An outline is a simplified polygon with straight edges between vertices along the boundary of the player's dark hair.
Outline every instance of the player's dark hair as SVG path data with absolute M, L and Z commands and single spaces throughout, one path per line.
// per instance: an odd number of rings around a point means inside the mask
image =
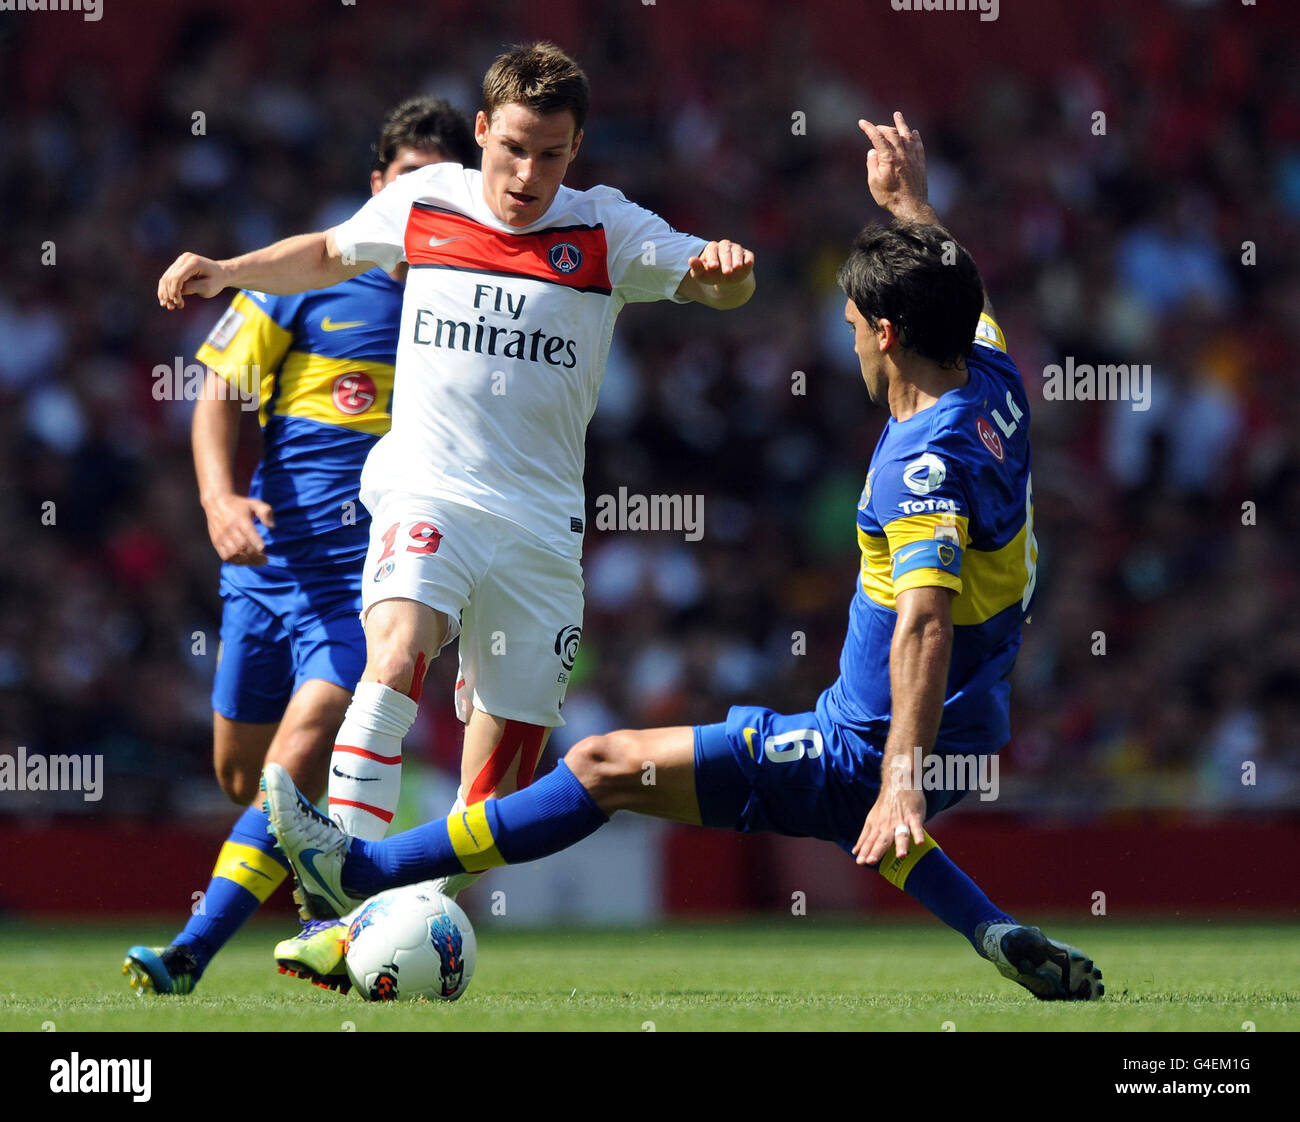
M 583 128 L 590 104 L 590 93 L 587 77 L 578 64 L 553 43 L 536 42 L 531 44 L 514 46 L 496 59 L 486 73 L 483 83 L 483 107 L 489 121 L 500 106 L 518 103 L 542 115 L 565 110 L 572 112 L 576 125 L 575 133 Z
M 941 226 L 896 221 L 885 227 L 867 227 L 857 235 L 850 255 L 837 272 L 837 282 L 873 330 L 883 318 L 891 322 L 905 348 L 950 369 L 969 355 L 984 304 L 984 289 L 977 267 L 968 252 Z
M 385 172 L 401 148 L 410 147 L 418 150 L 437 149 L 446 158 L 470 167 L 477 166 L 478 146 L 474 141 L 471 124 L 466 115 L 445 100 L 426 97 L 414 97 L 403 102 L 390 111 L 384 122 L 379 138 L 374 147 L 374 171 Z

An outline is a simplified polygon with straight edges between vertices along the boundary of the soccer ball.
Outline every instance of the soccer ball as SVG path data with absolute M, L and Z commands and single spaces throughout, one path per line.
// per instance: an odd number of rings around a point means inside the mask
M 413 886 L 386 891 L 370 899 L 351 921 L 345 943 L 345 964 L 356 991 L 366 1000 L 383 1001 L 421 997 L 451 1001 L 460 997 L 469 985 L 476 963 L 476 938 L 466 914 L 453 900 L 425 886 Z

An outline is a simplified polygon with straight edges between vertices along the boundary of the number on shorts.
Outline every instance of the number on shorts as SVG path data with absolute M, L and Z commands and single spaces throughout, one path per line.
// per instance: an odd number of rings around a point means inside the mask
M 818 729 L 796 729 L 766 737 L 764 741 L 764 753 L 769 760 L 775 763 L 791 762 L 804 758 L 815 758 L 821 755 L 823 748 L 823 737 Z
M 441 539 L 441 534 L 432 523 L 423 521 L 412 524 L 408 532 L 412 544 L 407 545 L 406 552 L 418 554 L 432 554 L 437 552 Z M 377 558 L 377 562 L 382 562 L 394 555 L 396 537 L 400 528 L 401 523 L 393 523 L 380 537 L 385 547 L 383 553 Z
M 436 553 L 441 539 L 441 534 L 431 522 L 419 522 L 413 524 L 408 535 L 415 544 L 407 546 L 407 552 L 419 554 L 431 554 Z
M 377 558 L 377 562 L 382 562 L 393 555 L 395 539 L 400 523 L 393 523 L 381 536 L 381 540 L 385 546 L 383 553 Z

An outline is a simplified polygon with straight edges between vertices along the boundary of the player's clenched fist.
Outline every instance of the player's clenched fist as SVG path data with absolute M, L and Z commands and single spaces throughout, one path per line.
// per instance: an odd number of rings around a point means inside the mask
M 215 296 L 228 285 L 222 263 L 191 253 L 182 253 L 160 278 L 158 289 L 159 304 L 165 309 L 172 310 L 184 307 L 184 295 L 194 295 L 207 298 Z
M 753 252 L 734 242 L 727 240 L 709 242 L 699 255 L 691 257 L 689 261 L 690 275 L 693 280 L 705 284 L 736 284 L 745 281 L 753 271 L 755 258 Z

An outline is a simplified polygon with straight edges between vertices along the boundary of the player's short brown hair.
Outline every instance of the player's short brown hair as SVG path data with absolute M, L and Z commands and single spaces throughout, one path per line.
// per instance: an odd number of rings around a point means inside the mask
M 868 227 L 858 234 L 849 257 L 838 270 L 837 282 L 873 330 L 883 318 L 893 324 L 904 347 L 946 368 L 954 368 L 969 355 L 984 303 L 984 289 L 977 267 L 968 252 L 941 226 L 896 221 L 885 227 Z
M 536 42 L 531 44 L 516 45 L 496 59 L 486 73 L 483 83 L 483 109 L 490 121 L 497 109 L 507 104 L 518 104 L 544 115 L 569 109 L 573 115 L 577 131 L 582 130 L 589 109 L 590 95 L 587 77 L 578 64 L 553 43 Z
M 472 127 L 466 115 L 445 100 L 426 97 L 414 97 L 403 102 L 390 111 L 384 122 L 380 136 L 374 147 L 373 171 L 385 172 L 401 148 L 410 147 L 418 150 L 436 148 L 448 159 L 474 168 L 478 161 L 478 148 L 473 139 Z

